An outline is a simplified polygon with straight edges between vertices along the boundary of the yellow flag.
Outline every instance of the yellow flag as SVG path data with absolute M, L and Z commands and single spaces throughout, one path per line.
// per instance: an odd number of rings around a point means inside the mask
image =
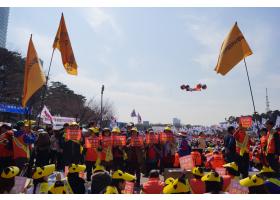
M 238 27 L 236 22 L 235 24 L 228 35 L 223 42 L 220 53 L 217 65 L 215 69 L 216 72 L 221 74 L 224 75 L 226 74 L 236 65 L 243 59 L 248 56 L 252 54 L 252 52 L 242 33 Z
M 66 25 L 64 19 L 63 12 L 62 14 L 59 27 L 53 44 L 53 48 L 56 49 L 56 48 L 60 50 L 63 64 L 68 74 L 75 75 L 77 75 L 77 64 L 75 60 L 74 54 L 72 49 L 69 36 L 67 30 Z
M 27 55 L 25 63 L 24 85 L 23 89 L 22 104 L 23 107 L 26 107 L 27 102 L 34 93 L 43 86 L 46 82 L 46 78 L 43 72 L 40 62 L 31 37 L 29 43 Z

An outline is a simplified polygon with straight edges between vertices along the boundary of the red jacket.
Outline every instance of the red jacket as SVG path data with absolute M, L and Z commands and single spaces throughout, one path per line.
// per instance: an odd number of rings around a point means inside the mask
M 8 131 L 6 132 L 1 134 L 0 137 L 0 157 L 12 157 L 13 155 L 13 151 L 7 147 L 9 142 L 12 142 L 12 134 L 14 134 L 10 131 Z
M 156 178 L 149 178 L 149 180 L 145 183 L 143 185 L 143 192 L 146 194 L 161 194 L 163 190 L 164 186 L 164 181 L 163 183 L 160 179 Z
M 199 179 L 196 179 L 194 178 L 190 180 L 190 186 L 193 194 L 204 194 L 206 191 L 205 183 Z

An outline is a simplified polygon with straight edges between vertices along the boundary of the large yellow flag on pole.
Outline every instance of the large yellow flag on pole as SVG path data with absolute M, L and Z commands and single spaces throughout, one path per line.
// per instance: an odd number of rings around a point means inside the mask
M 68 74 L 75 75 L 77 75 L 77 64 L 75 60 L 74 54 L 72 49 L 69 36 L 67 30 L 64 18 L 63 13 L 62 14 L 59 27 L 53 44 L 53 48 L 56 49 L 56 48 L 60 50 L 63 64 Z
M 248 56 L 252 54 L 252 52 L 249 46 L 242 33 L 238 27 L 236 22 L 232 29 L 223 42 L 217 64 L 215 70 L 218 73 L 225 75 L 236 65 L 243 59 Z
M 27 102 L 34 93 L 43 86 L 46 82 L 46 78 L 43 72 L 38 56 L 33 43 L 32 40 L 32 34 L 29 43 L 27 55 L 25 63 L 24 85 L 23 89 L 22 104 L 23 107 L 26 107 Z

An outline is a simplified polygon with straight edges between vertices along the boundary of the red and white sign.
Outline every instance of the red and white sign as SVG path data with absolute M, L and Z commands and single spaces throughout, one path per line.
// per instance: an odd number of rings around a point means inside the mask
M 158 144 L 159 142 L 159 136 L 155 134 L 146 134 L 146 144 Z
M 131 146 L 138 147 L 142 147 L 144 144 L 143 137 L 142 136 L 138 136 L 134 137 L 132 135 L 131 140 Z
M 188 170 L 192 170 L 193 166 L 194 168 L 194 163 L 191 155 L 187 155 L 187 156 L 180 157 L 179 160 L 181 169 Z
M 130 182 L 126 181 L 125 185 L 125 189 L 123 191 L 124 194 L 133 194 L 134 192 L 134 185 L 136 185 L 132 182 Z
M 113 140 L 111 136 L 102 136 L 101 138 L 101 142 L 103 147 L 109 147 L 113 145 Z
M 100 138 L 98 137 L 86 137 L 85 140 L 85 147 L 88 148 L 94 148 L 94 149 L 98 148 L 100 142 Z
M 160 143 L 166 143 L 168 141 L 173 141 L 174 139 L 174 137 L 172 133 L 160 133 L 160 137 L 159 135 L 160 139 Z
M 73 129 L 67 128 L 66 131 L 66 139 L 69 140 L 73 140 L 80 141 L 81 139 L 81 131 L 78 127 L 78 129 Z
M 252 125 L 252 117 L 248 116 L 249 117 L 240 117 L 240 122 L 242 127 L 245 128 L 250 128 Z
M 226 169 L 223 167 L 219 167 L 215 168 L 215 171 L 221 176 L 227 175 L 226 174 Z
M 233 194 L 248 194 L 249 192 L 248 188 L 246 187 L 244 187 L 240 185 L 238 180 L 232 179 L 231 178 L 231 182 L 228 190 L 228 193 Z
M 125 146 L 126 144 L 126 136 L 113 136 L 113 146 Z

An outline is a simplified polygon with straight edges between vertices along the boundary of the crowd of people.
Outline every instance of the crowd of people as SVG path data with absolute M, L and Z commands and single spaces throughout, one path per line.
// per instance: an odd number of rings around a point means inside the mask
M 86 193 L 97 194 L 143 193 L 148 194 L 165 194 L 192 193 L 196 194 L 211 193 L 280 193 L 279 162 L 280 149 L 279 130 L 273 129 L 274 123 L 268 119 L 266 123 L 266 128 L 261 129 L 259 136 L 251 136 L 241 123 L 238 128 L 230 127 L 225 135 L 207 135 L 202 132 L 197 135 L 182 132 L 178 133 L 173 132 L 170 126 L 165 127 L 163 131 L 158 133 L 151 128 L 142 133 L 131 123 L 127 124 L 125 129 L 113 128 L 100 128 L 93 122 L 89 123 L 85 132 L 76 122 L 65 124 L 61 130 L 53 130 L 51 126 L 43 128 L 32 125 L 31 121 L 18 121 L 15 126 L 5 123 L 0 126 L 0 193 L 15 193 L 14 188 L 18 176 L 26 177 L 31 180 L 21 193 L 38 194 L 42 193 L 57 194 L 82 194 Z M 191 156 L 194 166 L 188 170 L 181 166 L 181 157 Z M 182 169 L 177 177 L 167 177 L 166 168 Z M 224 174 L 218 171 L 224 168 Z M 54 176 L 54 180 L 50 181 L 50 176 Z M 163 175 L 166 180 L 161 180 Z M 148 181 L 143 182 L 143 178 Z

